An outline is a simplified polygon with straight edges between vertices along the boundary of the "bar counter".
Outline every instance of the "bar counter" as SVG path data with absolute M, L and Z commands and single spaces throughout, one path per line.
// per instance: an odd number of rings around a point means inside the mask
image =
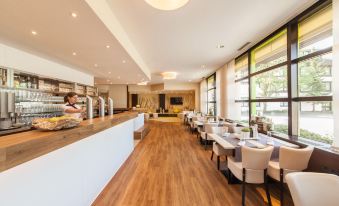
M 42 131 L 34 130 L 0 137 L 0 205 L 33 205 L 37 206 L 42 205 L 90 205 L 101 191 L 122 165 L 133 151 L 134 147 L 134 141 L 133 134 L 135 130 L 143 125 L 143 115 L 136 112 L 125 112 L 111 116 L 82 121 L 78 127 L 59 131 Z
M 109 116 L 82 121 L 79 126 L 74 128 L 57 131 L 44 131 L 34 130 L 0 137 L 0 172 L 16 166 L 20 164 L 55 150 L 77 141 L 126 121 L 137 117 L 139 115 L 135 112 L 124 112 L 113 116 Z

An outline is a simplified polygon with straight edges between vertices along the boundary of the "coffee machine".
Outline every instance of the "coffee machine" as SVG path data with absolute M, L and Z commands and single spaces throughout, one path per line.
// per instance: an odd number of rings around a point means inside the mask
M 0 130 L 7 130 L 12 128 L 13 121 L 15 117 L 15 93 L 11 91 L 0 91 Z

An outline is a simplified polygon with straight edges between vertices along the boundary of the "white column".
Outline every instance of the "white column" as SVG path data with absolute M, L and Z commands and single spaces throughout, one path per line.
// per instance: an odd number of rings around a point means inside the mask
M 338 128 L 339 120 L 339 0 L 333 0 L 333 34 L 334 38 L 333 55 L 332 76 L 333 74 L 333 101 L 334 123 L 334 141 L 333 145 L 337 147 L 339 147 L 339 126 Z

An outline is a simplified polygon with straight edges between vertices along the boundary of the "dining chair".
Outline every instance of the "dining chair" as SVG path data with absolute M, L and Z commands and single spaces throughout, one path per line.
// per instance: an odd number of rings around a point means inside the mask
M 314 149 L 314 147 L 310 146 L 300 149 L 281 146 L 279 150 L 279 161 L 271 161 L 269 162 L 268 171 L 268 175 L 275 180 L 280 182 L 280 205 L 283 205 L 284 201 L 284 189 L 285 175 L 289 173 L 296 172 L 300 172 L 306 169 L 307 169 L 309 160 Z
M 339 176 L 331 174 L 322 173 L 304 172 L 293 172 L 295 173 L 290 173 L 286 175 L 286 181 L 290 191 L 295 206 L 317 206 L 322 205 L 331 206 L 335 206 L 339 205 L 339 197 L 338 193 L 339 189 Z
M 216 142 L 213 142 L 212 152 L 211 156 L 211 160 L 213 160 L 214 153 L 217 157 L 217 169 L 220 170 L 220 158 L 221 156 L 225 156 L 226 160 L 226 165 L 227 163 L 227 156 L 231 156 L 233 154 L 231 150 L 227 150 L 225 149 L 220 145 Z M 228 132 L 228 128 L 226 127 L 219 127 L 217 128 L 221 128 L 221 134 Z
M 198 120 L 198 117 L 197 116 L 193 116 L 192 119 L 192 121 L 190 123 L 190 130 L 193 135 L 194 131 L 197 129 L 197 125 L 193 122 Z
M 205 123 L 203 127 L 203 131 L 200 132 L 201 141 L 202 140 L 204 140 L 204 144 L 205 150 L 207 149 L 207 145 L 208 141 L 213 141 L 213 139 L 206 134 L 212 134 L 216 132 L 217 132 L 217 130 L 212 128 L 217 127 L 219 126 L 215 123 Z
M 267 172 L 268 164 L 270 160 L 273 150 L 274 146 L 269 146 L 265 148 L 261 149 L 256 148 L 252 148 L 245 146 L 241 146 L 242 162 L 238 162 L 232 157 L 228 157 L 228 167 L 231 173 L 238 179 L 242 182 L 242 205 L 245 206 L 245 191 L 246 183 L 255 184 L 264 184 L 267 198 L 269 205 L 272 205 L 269 190 L 267 179 Z

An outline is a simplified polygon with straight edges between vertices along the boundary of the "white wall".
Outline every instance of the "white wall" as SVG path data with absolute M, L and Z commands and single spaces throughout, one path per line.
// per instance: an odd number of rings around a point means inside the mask
M 3 206 L 68 206 L 83 206 L 91 204 L 122 165 L 134 149 L 134 120 L 132 119 L 79 141 L 44 155 L 0 173 L 0 205 Z
M 127 85 L 123 84 L 124 85 L 97 85 L 97 89 L 98 88 L 100 92 L 108 92 L 109 98 L 110 96 L 113 100 L 114 104 L 114 108 L 127 108 Z
M 132 93 L 147 93 L 151 92 L 151 86 L 149 85 L 129 85 L 129 92 Z
M 339 147 L 339 129 L 338 125 L 339 121 L 339 0 L 333 0 L 333 34 L 334 38 L 333 55 L 332 73 L 333 77 L 333 84 L 332 82 L 333 90 L 333 101 L 334 123 L 334 146 Z
M 2 44 L 0 44 L 0 66 L 2 67 L 14 69 L 47 77 L 57 79 L 74 82 L 87 85 L 94 86 L 94 76 L 87 74 L 66 66 L 50 61 L 40 57 L 18 49 Z

